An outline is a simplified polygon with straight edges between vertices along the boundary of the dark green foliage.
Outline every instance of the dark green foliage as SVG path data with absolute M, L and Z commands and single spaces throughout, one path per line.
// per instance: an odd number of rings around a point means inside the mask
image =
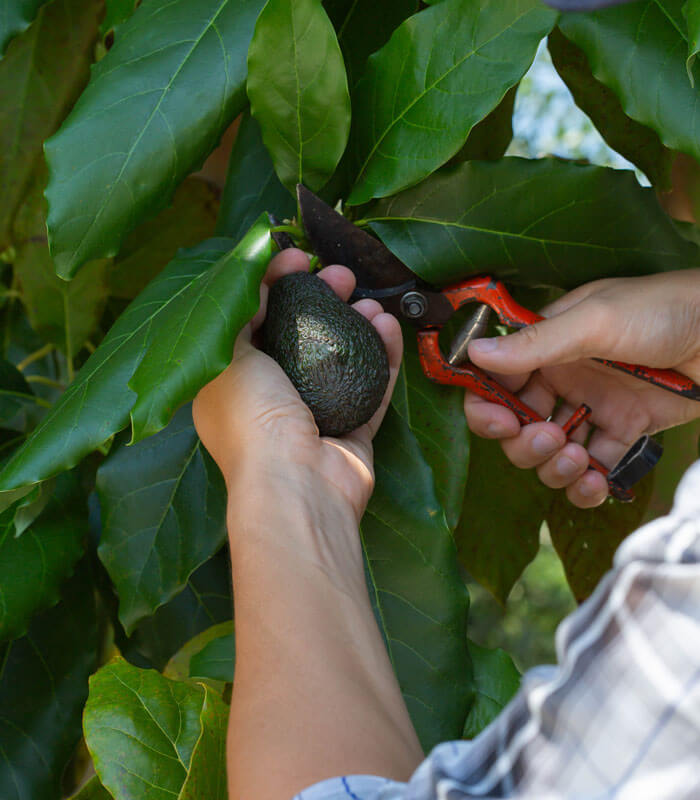
M 677 150 L 700 159 L 698 67 L 700 0 L 642 0 L 588 13 L 560 14 L 538 0 L 147 0 L 6 0 L 0 13 L 0 779 L 1 800 L 141 799 L 225 800 L 225 688 L 233 673 L 232 588 L 224 525 L 244 523 L 227 504 L 225 483 L 195 434 L 188 402 L 229 363 L 237 334 L 259 309 L 259 285 L 273 251 L 268 212 L 297 232 L 292 184 L 302 181 L 383 240 L 417 275 L 438 286 L 485 270 L 501 277 L 532 307 L 592 279 L 698 267 L 698 228 L 669 219 L 652 189 L 642 189 L 629 173 L 546 158 L 506 158 L 519 82 L 547 35 L 554 63 L 580 105 L 610 144 L 665 189 Z M 406 329 L 403 359 L 390 409 L 374 443 L 376 486 L 360 530 L 370 601 L 418 735 L 426 750 L 445 739 L 476 735 L 512 696 L 519 678 L 507 653 L 483 649 L 466 637 L 517 649 L 521 667 L 554 655 L 542 636 L 575 601 L 588 595 L 610 565 L 614 548 L 642 518 L 668 510 L 681 469 L 697 456 L 698 424 L 667 433 L 665 459 L 630 507 L 612 503 L 581 513 L 529 473 L 512 468 L 495 444 L 469 438 L 459 390 L 427 383 L 419 362 L 413 330 Z M 374 328 L 311 274 L 277 282 L 270 295 L 268 335 L 295 353 L 291 373 L 322 385 L 318 425 L 324 433 L 343 433 L 371 417 L 387 387 L 386 352 Z M 79 757 L 60 779 L 79 739 L 89 674 L 96 668 L 84 726 L 97 774 L 76 797 Z M 298 300 L 311 298 L 317 313 L 301 356 Z M 480 585 L 471 620 L 466 582 L 475 578 L 509 608 L 493 612 Z M 221 152 L 198 171 L 225 133 L 236 135 L 226 171 Z
M 368 421 L 378 408 L 385 393 L 389 377 L 388 358 L 381 338 L 369 321 L 337 297 L 323 280 L 307 273 L 294 273 L 278 280 L 270 290 L 263 339 L 264 350 L 280 364 L 312 413 L 322 436 L 339 436 L 356 429 Z

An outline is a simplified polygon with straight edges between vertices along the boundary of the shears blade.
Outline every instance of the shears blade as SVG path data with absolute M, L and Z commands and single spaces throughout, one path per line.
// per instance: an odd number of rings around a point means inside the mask
M 304 230 L 311 246 L 323 266 L 338 264 L 348 267 L 355 275 L 358 288 L 375 289 L 389 289 L 415 281 L 416 277 L 384 244 L 356 226 L 302 185 L 297 184 L 297 194 Z

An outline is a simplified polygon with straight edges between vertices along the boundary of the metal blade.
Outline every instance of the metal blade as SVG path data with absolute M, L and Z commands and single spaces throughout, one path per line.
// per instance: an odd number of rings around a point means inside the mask
M 301 184 L 297 184 L 297 192 L 304 230 L 313 250 L 323 265 L 340 264 L 348 267 L 355 274 L 358 288 L 384 289 L 396 287 L 416 279 L 415 275 L 381 242 L 354 225 Z

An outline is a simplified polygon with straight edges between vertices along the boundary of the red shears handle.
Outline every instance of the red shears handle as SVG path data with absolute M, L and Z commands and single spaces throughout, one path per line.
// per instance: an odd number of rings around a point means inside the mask
M 522 425 L 544 421 L 544 418 L 480 369 L 472 364 L 454 366 L 449 363 L 441 352 L 439 344 L 439 327 L 432 327 L 418 331 L 418 347 L 423 371 L 429 379 L 439 383 L 461 386 L 491 401 L 510 408 L 516 415 Z M 488 276 L 480 276 L 443 289 L 442 294 L 456 311 L 467 303 L 476 302 L 487 305 L 493 309 L 502 323 L 510 327 L 521 328 L 540 321 L 544 318 L 518 304 L 508 293 L 503 283 Z M 653 369 L 643 366 L 599 359 L 602 363 L 685 397 L 700 401 L 700 387 L 688 378 L 672 370 Z M 609 469 L 590 456 L 590 467 L 606 477 L 611 495 L 625 501 L 633 500 L 633 493 L 616 485 L 609 480 Z M 582 404 L 562 427 L 568 438 L 591 414 L 591 409 Z

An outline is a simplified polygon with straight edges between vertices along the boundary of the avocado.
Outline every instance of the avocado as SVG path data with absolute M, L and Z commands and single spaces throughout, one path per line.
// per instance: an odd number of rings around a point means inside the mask
M 297 272 L 283 277 L 273 284 L 269 293 L 267 314 L 262 333 L 262 349 L 276 360 L 286 373 L 313 415 L 322 436 L 340 436 L 357 428 L 368 421 L 380 405 L 389 380 L 389 368 L 386 350 L 379 334 L 368 320 L 339 298 L 323 280 L 309 273 Z

